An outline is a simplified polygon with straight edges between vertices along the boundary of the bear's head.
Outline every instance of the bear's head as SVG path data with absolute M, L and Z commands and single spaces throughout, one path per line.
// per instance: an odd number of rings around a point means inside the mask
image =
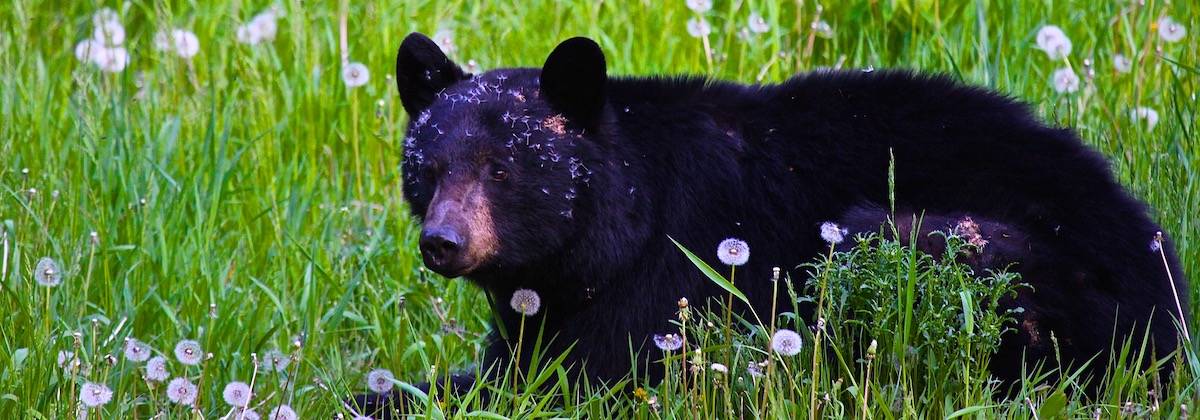
M 414 32 L 400 45 L 396 65 L 396 80 L 401 100 L 410 118 L 403 146 L 403 191 L 415 215 L 424 222 L 419 244 L 426 267 L 448 277 L 519 270 L 552 258 L 579 236 L 580 203 L 592 183 L 599 147 L 596 127 L 606 111 L 604 93 L 607 79 L 604 55 L 597 44 L 585 38 L 574 38 L 561 43 L 550 55 L 541 69 L 500 69 L 477 75 L 467 74 L 425 36 Z

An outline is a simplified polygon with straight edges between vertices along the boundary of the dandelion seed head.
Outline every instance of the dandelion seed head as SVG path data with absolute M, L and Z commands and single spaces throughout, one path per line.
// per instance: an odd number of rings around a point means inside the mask
M 748 30 L 752 33 L 757 33 L 759 34 L 769 32 L 771 28 L 769 24 L 764 17 L 757 13 L 751 13 L 748 19 Z
M 1136 107 L 1131 111 L 1130 118 L 1136 123 L 1144 120 L 1147 130 L 1153 130 L 1159 120 L 1159 114 L 1153 108 L 1145 107 Z
M 112 48 L 103 48 L 95 52 L 93 58 L 93 62 L 100 70 L 110 73 L 117 73 L 123 71 L 129 63 L 130 58 L 127 50 L 123 47 L 114 47 Z
M 1158 21 L 1158 34 L 1164 41 L 1172 43 L 1180 41 L 1186 36 L 1186 28 L 1181 24 L 1177 22 L 1170 17 L 1164 17 Z
M 1055 91 L 1059 93 L 1073 93 L 1079 90 L 1080 83 L 1080 79 L 1076 73 L 1069 67 L 1063 67 L 1054 71 L 1052 75 L 1051 81 Z
M 39 260 L 35 266 L 34 275 L 36 282 L 40 285 L 48 287 L 55 287 L 62 283 L 62 271 L 57 262 L 53 259 L 49 257 L 44 257 Z
M 829 39 L 834 37 L 834 30 L 831 25 L 831 24 L 824 20 L 818 20 L 812 24 L 812 29 L 817 36 L 824 38 Z
M 148 345 L 138 340 L 130 338 L 125 342 L 124 351 L 124 355 L 127 360 L 140 363 L 148 360 L 151 356 L 152 350 Z
M 535 315 L 540 309 L 540 297 L 536 291 L 529 289 L 517 289 L 513 294 L 509 302 L 512 309 L 518 313 L 527 316 Z
M 771 340 L 771 349 L 778 354 L 786 356 L 793 356 L 797 354 L 801 351 L 803 341 L 800 335 L 791 330 L 783 329 L 779 329 L 773 336 Z
M 61 368 L 67 368 L 72 361 L 75 360 L 75 356 L 73 352 L 64 350 L 58 352 L 57 359 L 57 365 Z
M 145 366 L 145 378 L 150 381 L 157 382 L 162 382 L 169 378 L 169 372 L 167 368 L 167 359 L 161 356 L 155 356 L 148 360 Z
M 80 400 L 82 404 L 88 407 L 98 407 L 106 404 L 112 399 L 113 393 L 111 389 L 105 385 L 92 382 L 87 382 L 80 388 Z
M 1113 65 L 1115 70 L 1120 73 L 1129 73 L 1132 69 L 1132 60 L 1122 54 L 1115 54 L 1113 57 Z
M 680 335 L 671 333 L 673 334 L 659 335 L 657 334 L 653 336 L 654 343 L 660 350 L 668 352 L 674 351 L 680 349 L 683 344 L 683 340 Z
M 275 12 L 268 10 L 256 15 L 249 23 L 253 30 L 256 37 L 256 42 L 267 42 L 272 41 L 276 37 L 278 28 L 277 19 L 278 17 Z
M 193 32 L 182 29 L 175 29 L 172 33 L 173 48 L 175 53 L 180 57 L 188 60 L 198 54 L 199 50 L 199 41 L 197 36 Z
M 239 381 L 235 381 L 227 384 L 224 388 L 222 395 L 226 403 L 234 407 L 246 407 L 249 403 L 252 397 L 252 392 L 248 384 Z
M 710 366 L 710 370 L 720 373 L 725 374 L 729 373 L 728 372 L 728 368 L 726 365 L 719 363 L 712 363 Z
M 95 63 L 100 52 L 106 48 L 98 41 L 89 38 L 76 44 L 74 51 L 75 56 L 79 61 L 87 63 Z
M 197 365 L 204 359 L 204 353 L 199 342 L 192 340 L 182 340 L 175 345 L 174 353 L 177 359 L 184 365 Z
M 291 361 L 290 357 L 277 349 L 273 349 L 264 353 L 263 358 L 263 368 L 269 371 L 282 372 L 286 371 Z
M 733 238 L 728 238 L 719 243 L 717 249 L 717 254 L 718 258 L 723 264 L 731 266 L 738 266 L 743 265 L 748 262 L 750 255 L 749 247 L 747 243 L 739 239 Z
M 687 21 L 686 26 L 687 33 L 693 37 L 700 38 L 708 36 L 711 32 L 711 27 L 707 21 L 707 20 L 700 16 L 695 16 Z
M 764 373 L 760 364 L 753 361 L 750 361 L 747 366 L 747 371 L 752 378 L 760 378 L 764 376 Z
M 367 385 L 373 392 L 381 394 L 389 392 L 394 387 L 394 376 L 392 372 L 386 369 L 374 369 L 367 374 Z
M 687 7 L 696 13 L 705 13 L 711 10 L 713 5 L 711 0 L 686 0 Z
M 832 245 L 836 245 L 842 243 L 848 233 L 847 229 L 843 228 L 834 222 L 826 221 L 821 224 L 820 229 L 820 237 L 826 242 Z
M 1072 49 L 1072 42 L 1061 28 L 1055 25 L 1047 25 L 1040 28 L 1036 36 L 1036 41 L 1037 47 L 1045 52 L 1051 60 L 1056 60 L 1061 59 L 1069 55 Z
M 169 382 L 167 388 L 167 397 L 172 402 L 181 405 L 189 406 L 193 405 L 198 393 L 198 387 L 188 379 L 183 377 L 178 377 Z
M 449 29 L 444 28 L 436 31 L 433 36 L 432 39 L 442 52 L 448 55 L 452 53 L 456 48 L 453 31 Z
M 239 418 L 243 420 L 260 420 L 261 416 L 254 410 L 250 408 L 245 408 L 240 410 L 241 412 L 239 413 L 235 410 L 233 417 L 235 419 Z
M 350 62 L 342 69 L 342 77 L 345 84 L 348 88 L 353 88 L 365 85 L 369 80 L 369 70 L 364 64 L 357 62 Z
M 120 22 L 118 13 L 113 8 L 103 7 L 92 14 L 92 22 L 94 26 L 101 26 L 108 23 L 119 23 Z
M 95 25 L 93 32 L 93 39 L 108 47 L 114 47 L 122 45 L 126 35 L 124 27 L 118 21 L 108 21 Z
M 268 415 L 268 420 L 297 420 L 297 414 L 290 406 L 286 405 L 280 405 L 271 410 Z

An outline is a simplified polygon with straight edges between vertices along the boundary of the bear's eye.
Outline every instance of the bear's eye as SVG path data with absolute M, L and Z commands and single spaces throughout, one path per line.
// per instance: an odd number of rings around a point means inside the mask
M 491 176 L 494 181 L 505 181 L 508 177 L 508 172 L 503 169 L 495 169 L 491 171 Z

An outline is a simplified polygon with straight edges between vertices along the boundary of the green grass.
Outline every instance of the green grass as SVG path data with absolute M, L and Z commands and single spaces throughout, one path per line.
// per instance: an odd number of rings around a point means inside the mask
M 468 365 L 479 356 L 490 316 L 483 293 L 465 282 L 445 280 L 422 270 L 414 239 L 418 230 L 400 197 L 398 169 L 404 114 L 389 78 L 397 44 L 410 31 L 453 30 L 457 61 L 475 60 L 480 69 L 540 65 L 554 45 L 572 35 L 590 35 L 606 50 L 611 74 L 701 73 L 744 82 L 775 82 L 817 67 L 902 67 L 941 72 L 1027 100 L 1051 124 L 1075 127 L 1086 141 L 1110 157 L 1120 180 L 1145 201 L 1176 243 L 1186 274 L 1200 275 L 1200 159 L 1196 97 L 1200 82 L 1200 5 L 1186 1 L 1107 2 L 895 1 L 804 2 L 720 1 L 706 15 L 714 30 L 705 43 L 688 35 L 684 24 L 692 15 L 682 0 L 585 2 L 366 1 L 347 6 L 349 55 L 372 70 L 369 84 L 350 90 L 340 80 L 338 2 L 285 2 L 275 41 L 252 47 L 235 42 L 235 27 L 270 5 L 263 2 L 107 2 L 122 16 L 132 61 L 121 73 L 104 73 L 75 59 L 74 45 L 92 34 L 92 4 L 19 0 L 0 4 L 0 365 L 0 418 L 61 418 L 74 415 L 82 382 L 104 382 L 115 394 L 101 417 L 189 416 L 189 409 L 166 402 L 163 387 L 145 382 L 140 367 L 119 357 L 123 339 L 135 336 L 172 360 L 171 374 L 188 376 L 201 390 L 195 414 L 213 418 L 229 412 L 220 395 L 225 382 L 254 379 L 260 413 L 287 402 L 305 417 L 328 418 L 347 394 L 366 391 L 364 374 L 375 367 L 389 368 L 401 381 L 418 382 Z M 574 384 L 505 396 L 483 406 L 470 395 L 424 406 L 435 416 L 578 417 L 682 417 L 737 414 L 739 404 L 752 415 L 911 417 L 1034 417 L 1032 409 L 1042 413 L 1175 416 L 1197 407 L 1200 364 L 1190 352 L 1179 360 L 1174 380 L 1163 384 L 1117 365 L 1098 400 L 1086 401 L 1068 391 L 1074 383 L 1041 383 L 1032 377 L 1014 400 L 993 399 L 978 361 L 957 364 L 885 357 L 916 336 L 882 329 L 904 314 L 933 331 L 958 322 L 910 307 L 905 313 L 865 315 L 854 306 L 840 309 L 848 318 L 824 339 L 847 359 L 813 367 L 810 339 L 798 359 L 776 363 L 790 370 L 752 387 L 740 365 L 731 365 L 740 382 L 706 372 L 690 391 L 673 381 L 631 396 L 636 380 L 613 389 Z M 893 245 L 882 244 L 858 257 L 880 266 L 963 280 L 953 268 L 917 261 Z M 747 362 L 764 349 L 765 337 L 710 335 L 708 358 Z M 154 31 L 176 25 L 197 33 L 201 52 L 189 61 L 153 49 Z M 1044 24 L 1059 24 L 1075 43 L 1069 59 L 1053 61 L 1034 47 L 1034 33 Z M 213 358 L 186 370 L 170 355 L 177 340 L 196 339 Z M 45 255 L 60 262 L 65 275 L 59 287 L 43 288 L 33 281 L 34 264 Z M 1079 92 L 1057 95 L 1048 81 L 1053 70 L 1069 65 L 1085 79 Z M 294 360 L 283 374 L 256 369 L 251 357 L 279 348 Z M 1151 24 L 1168 14 L 1190 31 L 1181 43 L 1163 43 Z M 753 10 L 767 18 L 771 31 L 745 39 L 736 36 Z M 825 288 L 804 288 L 810 279 L 792 279 L 801 299 L 840 290 L 835 272 Z M 1128 118 L 1134 106 L 1152 106 L 1161 118 L 1153 130 Z M 56 365 L 59 351 L 74 351 L 90 372 L 67 372 Z M 879 340 L 879 363 L 870 369 L 852 353 L 864 353 L 867 339 Z M 964 340 L 946 349 L 986 358 L 986 343 Z M 1131 73 L 1115 73 L 1111 55 L 1119 52 L 1135 59 Z M 810 27 L 817 14 L 832 27 L 832 37 L 816 36 Z M 526 380 L 555 378 L 553 360 Z M 986 291 L 964 285 L 961 296 L 986 296 Z M 925 378 L 952 378 L 962 385 L 945 385 Z M 511 391 L 508 380 L 491 385 Z

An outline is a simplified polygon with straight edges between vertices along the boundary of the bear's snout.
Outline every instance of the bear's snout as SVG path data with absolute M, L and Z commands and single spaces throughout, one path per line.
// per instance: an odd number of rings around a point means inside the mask
M 462 235 L 453 228 L 445 226 L 425 227 L 422 232 L 419 244 L 420 249 L 425 265 L 437 273 L 451 277 L 455 274 L 457 263 L 460 259 L 459 255 L 465 244 Z

